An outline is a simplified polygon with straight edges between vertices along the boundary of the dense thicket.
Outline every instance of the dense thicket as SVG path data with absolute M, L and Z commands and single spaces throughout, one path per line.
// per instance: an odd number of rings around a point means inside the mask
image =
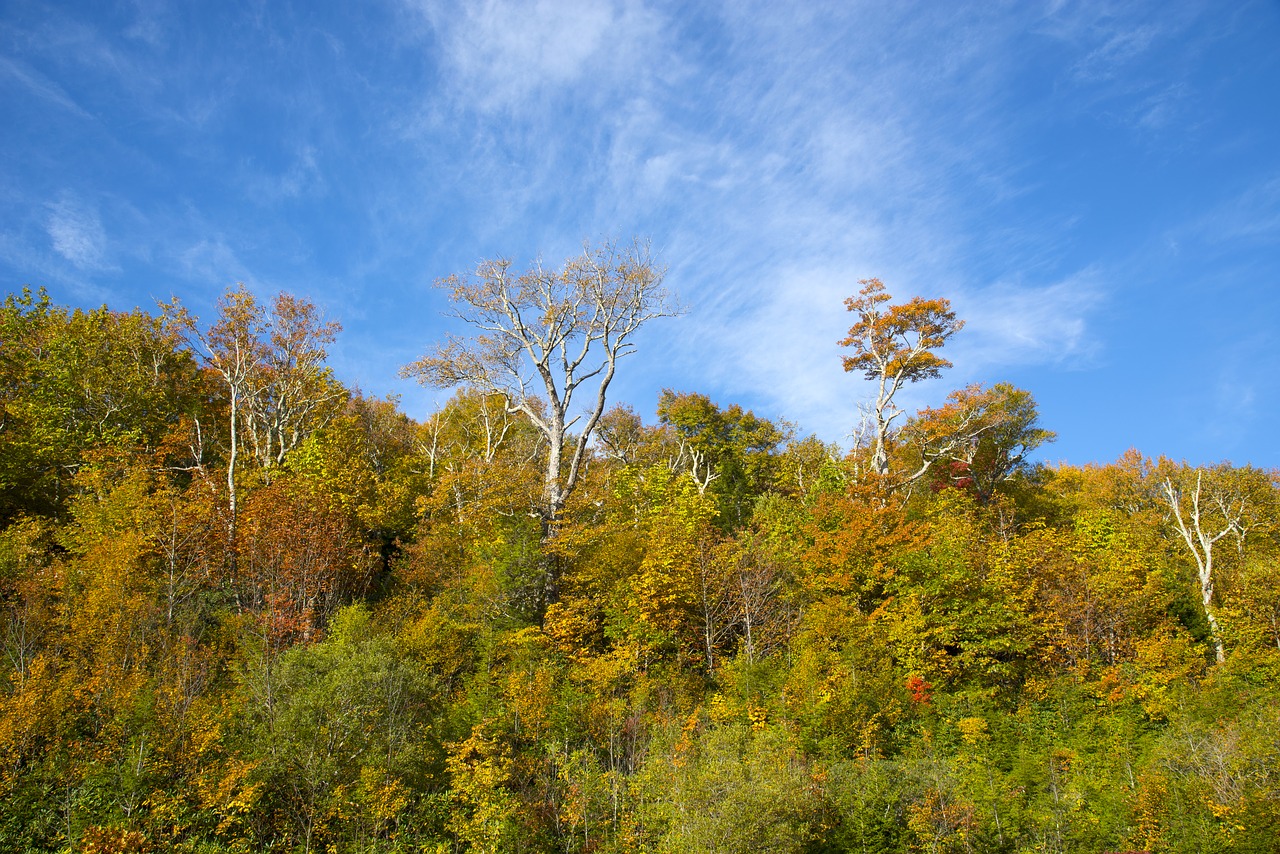
M 1246 467 L 1194 468 L 1131 453 L 1109 466 L 1031 466 L 1025 452 L 1048 439 L 1029 393 L 1006 385 L 965 389 L 846 452 L 695 392 L 664 392 L 651 425 L 626 408 L 604 414 L 574 490 L 549 528 L 542 512 L 547 448 L 543 433 L 496 395 L 462 391 L 422 423 L 338 384 L 323 363 L 335 332 L 303 301 L 282 297 L 267 308 L 239 289 L 206 326 L 171 304 L 160 313 L 66 310 L 29 291 L 0 306 L 0 595 L 5 653 L 0 678 L 0 848 L 15 851 L 861 852 L 1274 851 L 1280 831 L 1280 514 L 1276 476 Z

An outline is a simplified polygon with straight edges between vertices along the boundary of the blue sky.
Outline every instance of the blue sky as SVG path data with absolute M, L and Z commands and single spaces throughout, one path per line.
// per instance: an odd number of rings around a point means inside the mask
M 1044 457 L 1076 463 L 1113 460 L 1129 447 L 1178 459 L 1280 465 L 1280 355 L 1280 2 L 1260 2 L 843 2 L 694 4 L 625 0 L 278 2 L 8 2 L 0 19 L 0 273 L 8 290 L 44 284 L 58 303 L 128 309 L 176 294 L 205 317 L 224 287 L 241 280 L 265 297 L 283 289 L 309 297 L 345 327 L 331 358 L 340 377 L 373 395 L 399 394 L 408 413 L 422 418 L 447 396 L 396 377 L 450 328 L 434 280 L 495 256 L 560 261 L 588 240 L 649 238 L 688 314 L 649 327 L 615 381 L 616 395 L 650 418 L 661 388 L 702 392 L 837 441 L 847 438 L 870 384 L 841 370 L 838 341 L 852 322 L 841 303 L 863 277 L 880 276 L 895 296 L 946 296 L 969 325 L 947 347 L 954 369 L 902 397 L 907 408 L 940 403 L 951 387 L 1008 380 L 1031 391 L 1059 440 Z

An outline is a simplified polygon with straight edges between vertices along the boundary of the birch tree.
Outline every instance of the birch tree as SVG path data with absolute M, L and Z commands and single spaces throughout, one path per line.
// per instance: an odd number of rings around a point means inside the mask
M 1224 645 L 1215 602 L 1215 547 L 1226 537 L 1234 538 L 1238 552 L 1243 555 L 1246 536 L 1264 522 L 1258 513 L 1259 505 L 1269 498 L 1274 500 L 1274 488 L 1266 476 L 1254 469 L 1234 469 L 1224 464 L 1211 469 L 1182 467 L 1175 469 L 1166 461 L 1162 466 L 1165 472 L 1159 483 L 1160 496 L 1170 512 L 1172 522 L 1195 562 L 1203 609 L 1211 630 L 1216 662 L 1225 662 Z
M 337 322 L 324 320 L 314 303 L 281 292 L 274 298 L 265 331 L 269 333 L 261 364 L 256 366 L 253 398 L 249 423 L 256 459 L 265 470 L 279 464 L 312 432 L 324 426 L 335 416 L 347 393 L 326 365 L 328 345 L 333 343 L 342 326 Z
M 305 438 L 331 420 L 346 392 L 325 364 L 327 349 L 341 327 L 337 322 L 324 322 L 313 304 L 285 293 L 275 296 L 269 313 L 243 283 L 227 290 L 218 302 L 219 319 L 205 331 L 177 298 L 160 305 L 166 324 L 180 335 L 226 388 L 228 408 L 228 439 L 226 467 L 228 502 L 228 541 L 232 567 L 240 500 L 237 477 L 242 450 L 265 471 L 278 463 Z
M 440 388 L 468 386 L 484 394 L 502 394 L 509 412 L 524 414 L 547 441 L 543 494 L 536 510 L 546 530 L 560 517 L 566 501 L 578 483 L 589 440 L 604 413 L 608 389 L 621 359 L 635 350 L 634 336 L 647 321 L 676 313 L 663 286 L 665 271 L 654 262 L 646 245 L 635 243 L 629 246 L 589 246 L 557 270 L 546 269 L 540 261 L 521 272 L 507 259 L 485 260 L 472 273 L 449 276 L 436 284 L 449 290 L 455 316 L 476 330 L 472 337 L 449 337 L 426 356 L 404 368 L 401 374 Z
M 227 532 L 228 561 L 234 572 L 239 508 L 237 477 L 242 435 L 254 395 L 255 384 L 254 375 L 268 352 L 263 339 L 266 331 L 266 322 L 263 310 L 249 290 L 242 283 L 222 296 L 218 305 L 220 317 L 205 333 L 200 330 L 197 318 L 189 313 L 176 299 L 160 305 L 167 321 L 182 334 L 208 367 L 222 380 L 227 392 L 229 431 L 229 440 L 226 464 L 226 480 L 228 501 Z
M 889 441 L 892 423 L 904 413 L 894 402 L 894 398 L 905 384 L 938 377 L 942 370 L 953 365 L 935 352 L 965 324 L 955 316 L 947 299 L 926 300 L 918 296 L 901 305 L 885 305 L 893 299 L 878 278 L 859 280 L 862 288 L 857 296 L 847 298 L 844 305 L 859 318 L 839 345 L 852 348 L 853 354 L 842 359 L 845 372 L 861 371 L 868 380 L 876 383 L 876 394 L 871 411 L 872 470 L 884 476 L 889 472 Z

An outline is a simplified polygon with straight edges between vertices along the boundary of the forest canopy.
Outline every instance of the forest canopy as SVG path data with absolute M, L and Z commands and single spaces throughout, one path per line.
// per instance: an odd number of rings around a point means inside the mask
M 914 414 L 897 408 L 903 384 L 945 375 L 944 344 L 963 327 L 945 299 L 895 300 L 876 278 L 845 303 L 854 319 L 844 346 L 850 399 L 868 398 L 863 428 L 846 449 L 695 390 L 663 390 L 650 420 L 608 398 L 609 383 L 638 326 L 676 312 L 646 250 L 590 247 L 556 271 L 491 262 L 445 283 L 478 337 L 442 343 L 406 372 L 457 392 L 422 421 L 343 384 L 326 363 L 341 329 L 303 297 L 228 288 L 213 318 L 196 318 L 176 300 L 148 310 L 71 309 L 27 288 L 0 305 L 0 803 L 0 849 L 18 851 L 852 852 L 1273 851 L 1280 821 L 1280 475 L 1245 465 L 1194 466 L 1133 450 L 1111 464 L 1044 465 L 1035 454 L 1054 439 L 1030 392 L 1006 382 L 961 387 Z

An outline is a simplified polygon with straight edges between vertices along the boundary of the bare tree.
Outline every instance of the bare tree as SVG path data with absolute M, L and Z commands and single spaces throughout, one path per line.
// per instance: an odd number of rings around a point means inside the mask
M 645 244 L 635 243 L 623 248 L 610 243 L 595 249 L 588 245 L 580 256 L 568 260 L 560 270 L 546 270 L 539 261 L 526 271 L 515 271 L 509 259 L 483 260 L 473 274 L 453 275 L 436 283 L 450 290 L 455 316 L 477 330 L 470 338 L 450 337 L 425 357 L 405 367 L 401 373 L 442 389 L 461 385 L 504 397 L 509 413 L 522 412 L 546 439 L 548 449 L 539 515 L 546 526 L 558 519 L 579 478 L 589 440 L 604 411 L 607 392 L 620 358 L 634 351 L 633 336 L 646 321 L 676 313 L 662 285 L 665 271 L 654 263 Z M 581 412 L 573 409 L 575 397 L 589 397 Z

